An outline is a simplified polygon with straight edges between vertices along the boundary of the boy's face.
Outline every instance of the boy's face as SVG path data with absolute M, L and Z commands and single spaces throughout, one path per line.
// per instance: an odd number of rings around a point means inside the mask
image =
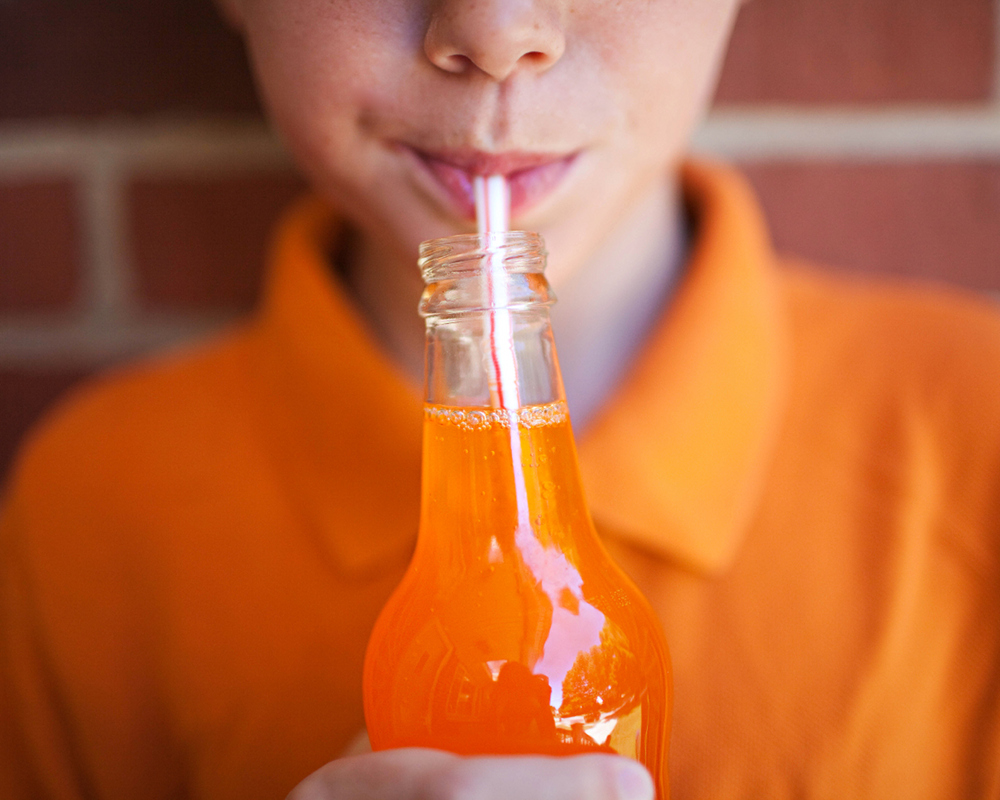
M 511 177 L 514 226 L 543 232 L 552 252 L 579 261 L 603 239 L 634 204 L 667 181 L 707 103 L 738 0 L 220 0 L 244 32 L 264 99 L 275 123 L 312 182 L 368 234 L 379 236 L 400 255 L 411 259 L 420 241 L 473 228 L 469 181 L 474 172 L 505 172 Z

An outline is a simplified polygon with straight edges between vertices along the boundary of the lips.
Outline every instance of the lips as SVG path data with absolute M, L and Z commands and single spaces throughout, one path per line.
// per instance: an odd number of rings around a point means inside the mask
M 407 147 L 447 196 L 456 209 L 467 219 L 475 219 L 472 183 L 474 176 L 502 175 L 507 178 L 510 190 L 511 216 L 516 217 L 538 204 L 554 191 L 577 157 L 577 153 L 565 154 L 549 154 L 513 152 L 493 154 L 472 150 L 452 150 L 428 152 Z

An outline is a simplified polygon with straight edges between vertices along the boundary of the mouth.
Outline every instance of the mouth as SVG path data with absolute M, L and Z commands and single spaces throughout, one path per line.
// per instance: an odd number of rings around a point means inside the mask
M 402 145 L 402 149 L 412 155 L 426 175 L 431 178 L 439 194 L 443 194 L 452 208 L 467 220 L 475 220 L 473 181 L 474 176 L 502 175 L 507 179 L 510 191 L 511 217 L 515 218 L 539 204 L 555 190 L 563 180 L 579 153 L 557 154 L 513 152 L 493 154 L 475 150 L 448 150 L 429 152 Z

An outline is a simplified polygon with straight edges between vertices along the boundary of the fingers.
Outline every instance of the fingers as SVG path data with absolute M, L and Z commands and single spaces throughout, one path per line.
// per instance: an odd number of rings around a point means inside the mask
M 401 749 L 347 758 L 332 762 L 305 780 L 289 795 L 289 800 L 452 800 L 611 800 L 654 800 L 655 792 L 649 773 L 640 765 L 628 759 L 606 755 L 581 756 L 569 758 L 532 757 L 492 757 L 464 758 L 438 751 L 419 749 Z
M 411 749 L 401 749 L 348 757 L 332 761 L 300 783 L 289 796 L 288 800 L 396 800 L 428 800 L 421 793 L 424 784 L 434 772 L 443 769 L 455 757 L 439 751 Z
M 512 798 L 547 800 L 654 800 L 653 784 L 648 772 L 636 762 L 619 757 L 594 755 L 565 758 L 541 757 L 502 757 L 457 759 L 442 772 L 432 776 L 430 797 L 442 800 L 505 800 Z

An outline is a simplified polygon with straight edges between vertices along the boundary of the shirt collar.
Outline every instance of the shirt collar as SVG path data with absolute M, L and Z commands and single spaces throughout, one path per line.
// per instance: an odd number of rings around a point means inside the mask
M 335 214 L 316 197 L 305 197 L 288 210 L 272 243 L 261 311 L 257 320 L 261 394 L 273 399 L 264 420 L 279 464 L 277 469 L 308 533 L 336 571 L 352 577 L 377 574 L 388 562 L 409 559 L 419 520 L 422 407 L 419 388 L 410 383 L 382 351 L 328 265 L 340 228 Z
M 719 572 L 732 563 L 761 492 L 784 403 L 787 335 L 779 297 L 775 261 L 761 213 L 747 185 L 738 174 L 717 166 L 689 163 L 682 172 L 684 192 L 697 226 L 690 262 L 671 302 L 619 391 L 594 422 L 580 444 L 580 461 L 592 514 L 612 531 L 642 546 L 706 572 Z
M 579 443 L 580 463 L 591 511 L 601 529 L 702 571 L 719 572 L 732 562 L 759 496 L 784 402 L 785 338 L 772 253 L 759 209 L 741 177 L 723 168 L 701 164 L 684 167 L 683 186 L 697 226 L 691 260 L 670 305 L 618 391 L 592 423 Z M 382 352 L 329 270 L 327 257 L 337 236 L 336 216 L 317 199 L 305 199 L 289 211 L 274 240 L 259 325 L 270 390 L 282 399 L 297 448 L 300 501 L 311 509 L 319 532 L 335 526 L 336 536 L 318 534 L 339 566 L 351 572 L 368 571 L 392 556 L 409 555 L 418 516 L 421 406 L 418 392 Z M 347 476 L 339 459 L 353 451 L 358 460 Z M 352 519 L 332 518 L 347 505 Z

